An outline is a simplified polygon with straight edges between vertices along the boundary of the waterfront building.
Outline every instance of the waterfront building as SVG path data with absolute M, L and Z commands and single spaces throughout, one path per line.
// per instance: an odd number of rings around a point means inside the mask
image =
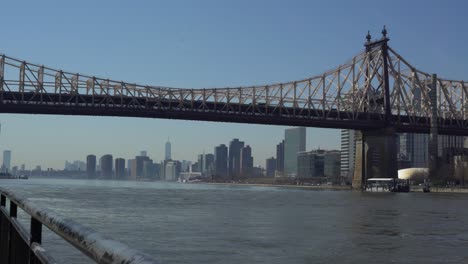
M 131 167 L 131 174 L 130 178 L 133 180 L 139 180 L 143 178 L 143 169 L 144 161 L 150 160 L 149 157 L 145 156 L 136 156 L 135 159 L 132 160 Z
M 228 164 L 229 175 L 231 178 L 235 178 L 240 176 L 240 155 L 241 150 L 244 146 L 244 142 L 240 141 L 238 140 L 240 139 L 234 138 L 230 143 L 228 153 L 229 151 Z
M 313 150 L 315 151 L 303 152 L 298 153 L 297 161 L 298 165 L 297 178 L 305 178 L 324 177 L 324 162 L 325 150 Z
M 88 179 L 92 179 L 96 178 L 96 156 L 94 155 L 88 155 L 86 158 L 86 172 Z
M 419 134 L 403 133 L 399 134 L 398 155 L 399 160 L 403 160 L 408 161 L 410 167 L 415 168 L 427 168 L 429 161 L 429 135 L 425 134 Z M 464 136 L 440 135 L 438 137 L 438 157 L 442 158 L 444 153 L 448 153 L 456 151 L 461 151 L 464 147 Z
M 266 177 L 275 177 L 275 172 L 277 168 L 277 159 L 274 158 L 274 157 L 270 157 L 272 158 L 266 159 Z
M 112 179 L 113 163 L 113 159 L 112 155 L 108 154 L 104 155 L 100 158 L 100 159 L 101 177 L 101 178 L 106 179 Z
M 336 150 L 331 150 L 333 151 L 326 151 L 324 155 L 324 177 L 325 177 L 335 183 L 341 183 L 342 181 L 340 178 L 341 173 L 340 169 L 341 161 L 341 155 L 340 151 Z
M 119 180 L 122 180 L 126 178 L 125 167 L 125 159 L 121 158 L 116 158 L 115 161 L 115 178 Z
M 298 127 L 296 128 L 290 128 L 285 130 L 284 156 L 284 172 L 285 176 L 290 177 L 296 177 L 298 170 L 298 153 L 305 151 L 306 141 L 306 127 Z
M 204 174 L 206 169 L 205 166 L 206 165 L 205 160 L 205 154 L 203 153 L 204 154 L 199 154 L 198 157 L 198 170 L 196 171 L 202 172 L 200 173 Z
M 9 150 L 4 150 L 3 155 L 3 167 L 5 170 L 5 171 L 9 172 L 11 168 L 11 151 Z
M 276 170 L 275 175 L 278 176 L 283 176 L 284 174 L 284 140 L 282 140 L 276 147 Z
M 215 173 L 214 173 L 216 177 L 225 178 L 228 176 L 228 149 L 226 145 L 222 144 L 214 148 L 215 168 Z
M 243 177 L 247 177 L 252 176 L 253 171 L 253 160 L 251 147 L 248 145 L 241 149 L 240 156 L 240 171 L 241 169 L 240 175 Z
M 171 157 L 171 143 L 169 142 L 169 138 L 168 140 L 165 144 L 165 160 L 169 160 L 173 159 Z
M 341 153 L 340 160 L 341 158 L 340 165 L 340 176 L 348 180 L 348 181 L 352 180 L 354 174 L 354 170 L 356 151 L 356 130 L 344 129 L 341 132 Z
M 205 154 L 204 160 L 205 164 L 205 169 L 204 173 L 206 177 L 211 177 L 214 175 L 215 165 L 215 158 L 214 154 L 208 153 L 210 154 Z
M 157 174 L 156 169 L 152 160 L 144 160 L 143 163 L 143 178 L 147 180 L 153 180 L 155 179 Z
M 174 161 L 169 161 L 166 163 L 165 170 L 165 180 L 168 181 L 175 181 L 177 180 L 176 169 L 176 162 Z

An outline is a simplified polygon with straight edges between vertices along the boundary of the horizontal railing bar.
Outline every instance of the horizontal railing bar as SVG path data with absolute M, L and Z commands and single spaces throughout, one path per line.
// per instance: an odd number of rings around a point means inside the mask
M 57 264 L 56 260 L 39 244 L 34 242 L 34 243 L 31 244 L 31 250 L 39 261 L 44 264 Z
M 67 241 L 72 245 L 97 263 L 114 264 L 118 264 L 122 263 L 129 264 L 151 264 L 158 263 L 152 257 L 131 248 L 119 242 L 110 239 L 102 235 L 90 228 L 82 225 L 70 219 L 61 216 L 50 210 L 38 207 L 37 205 L 25 198 L 12 192 L 11 190 L 0 188 L 0 192 L 13 202 L 32 217 L 36 219 L 55 233 Z

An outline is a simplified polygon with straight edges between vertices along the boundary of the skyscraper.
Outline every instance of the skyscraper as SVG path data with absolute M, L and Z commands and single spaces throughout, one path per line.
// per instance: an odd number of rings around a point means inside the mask
M 143 178 L 143 169 L 144 161 L 150 160 L 149 157 L 145 156 L 136 156 L 135 159 L 132 160 L 131 169 L 131 176 L 130 178 L 134 180 L 138 180 L 142 178 Z
M 226 178 L 228 175 L 228 149 L 226 145 L 222 144 L 214 148 L 215 162 L 215 176 L 217 177 Z
M 270 157 L 272 158 L 266 159 L 266 177 L 273 177 L 275 176 L 275 172 L 277 167 L 277 161 L 274 157 Z
M 5 150 L 3 153 L 3 166 L 6 171 L 10 171 L 11 167 L 11 151 L 9 150 Z
M 241 163 L 240 161 L 241 176 L 248 177 L 248 176 L 252 176 L 253 162 L 252 151 L 250 146 L 248 145 L 241 149 L 240 158 Z
M 104 155 L 100 158 L 101 177 L 104 179 L 112 179 L 113 160 L 113 159 L 112 155 L 108 154 Z
M 282 140 L 276 147 L 276 171 L 278 175 L 284 176 L 284 140 Z
M 87 177 L 90 179 L 96 178 L 96 156 L 94 155 L 88 155 L 86 159 L 86 167 Z
M 169 160 L 173 159 L 171 157 L 171 143 L 169 142 L 169 138 L 168 140 L 165 144 L 165 160 Z
M 144 151 L 140 151 L 140 156 L 145 156 L 146 158 L 147 154 L 147 151 L 143 150 Z
M 343 129 L 341 132 L 341 161 L 340 176 L 349 179 L 347 180 L 352 180 L 354 173 L 355 158 L 356 152 L 356 147 L 355 130 Z
M 229 159 L 228 161 L 229 175 L 232 179 L 233 178 L 239 177 L 240 173 L 240 152 L 241 150 L 244 146 L 244 142 L 240 141 L 236 138 L 231 141 L 229 145 Z
M 290 128 L 285 130 L 284 156 L 284 176 L 291 177 L 296 177 L 298 165 L 298 153 L 305 151 L 306 141 L 306 129 L 303 127 L 298 127 L 296 128 Z
M 205 172 L 204 170 L 205 176 L 212 177 L 214 173 L 215 159 L 214 154 L 205 154 L 204 163 L 205 161 Z
M 115 158 L 115 178 L 119 180 L 121 180 L 126 178 L 125 169 L 125 159 L 121 158 L 117 158 L 116 160 Z

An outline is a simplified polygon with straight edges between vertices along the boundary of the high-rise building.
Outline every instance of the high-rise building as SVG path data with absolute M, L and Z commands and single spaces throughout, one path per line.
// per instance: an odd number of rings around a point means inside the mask
M 200 154 L 198 155 L 198 159 L 199 173 L 200 171 L 203 175 L 204 174 L 206 169 L 205 166 L 206 165 L 205 160 L 205 154 L 203 153 L 204 154 Z
M 275 172 L 277 168 L 277 161 L 274 157 L 270 157 L 272 158 L 266 159 L 266 177 L 275 177 Z
M 411 167 L 416 168 L 427 168 L 429 165 L 429 135 L 425 134 L 416 134 L 404 133 L 399 135 L 399 144 L 398 155 L 399 159 L 404 159 L 408 161 Z M 452 150 L 459 150 L 463 149 L 464 145 L 464 136 L 438 135 L 438 156 L 442 157 L 444 153 L 450 152 Z
M 305 127 L 299 127 L 295 128 L 290 128 L 285 130 L 284 156 L 284 172 L 285 176 L 290 177 L 296 177 L 298 169 L 298 153 L 305 151 L 306 141 L 306 131 Z
M 215 163 L 215 158 L 214 154 L 205 154 L 204 158 L 205 166 L 205 170 L 204 172 L 206 177 L 211 177 L 214 175 Z
M 351 181 L 354 174 L 354 170 L 356 150 L 356 137 L 355 139 L 356 130 L 344 129 L 341 132 L 341 158 L 340 156 L 341 161 L 340 176 Z
M 168 181 L 177 181 L 179 177 L 181 164 L 177 161 L 169 161 L 166 163 L 165 170 L 165 180 Z
M 140 156 L 142 156 L 146 157 L 147 155 L 147 151 L 145 150 L 141 151 L 140 152 Z
M 157 173 L 156 173 L 154 164 L 152 160 L 145 160 L 143 163 L 143 178 L 149 180 L 154 180 L 156 176 Z
M 284 176 L 284 140 L 282 140 L 276 147 L 276 175 L 280 176 Z
M 136 156 L 135 159 L 132 160 L 131 167 L 131 173 L 130 178 L 133 180 L 139 180 L 143 178 L 143 169 L 144 161 L 150 160 L 149 157 L 145 156 Z
M 94 155 L 88 155 L 86 159 L 86 169 L 87 177 L 90 179 L 96 178 L 96 156 Z
M 340 183 L 341 181 L 339 180 L 341 173 L 340 169 L 341 159 L 341 155 L 340 151 L 335 150 L 337 151 L 329 151 L 325 152 L 324 159 L 324 176 L 336 183 Z
M 253 162 L 252 151 L 250 146 L 248 145 L 241 149 L 240 158 L 241 163 L 240 166 L 241 172 L 241 176 L 248 177 L 248 176 L 252 176 Z
M 240 176 L 240 152 L 241 150 L 244 146 L 244 142 L 240 141 L 236 138 L 231 141 L 229 145 L 229 152 L 228 163 L 229 175 L 231 178 L 235 178 Z
M 226 145 L 222 144 L 214 148 L 215 164 L 215 176 L 217 177 L 226 178 L 228 175 L 228 149 Z
M 115 178 L 119 180 L 122 180 L 126 178 L 125 167 L 125 159 L 121 158 L 116 158 L 115 161 Z
M 104 155 L 100 158 L 100 159 L 101 177 L 101 178 L 106 179 L 112 179 L 113 163 L 113 159 L 112 155 L 108 154 Z
M 171 142 L 170 144 L 169 139 L 165 144 L 165 160 L 169 160 L 173 159 L 171 157 Z
M 9 150 L 5 150 L 3 153 L 3 166 L 6 171 L 10 171 L 11 167 L 11 151 Z
M 297 157 L 298 165 L 297 178 L 303 178 L 324 177 L 324 161 L 325 151 L 321 150 L 313 150 L 315 151 L 304 152 L 300 152 Z

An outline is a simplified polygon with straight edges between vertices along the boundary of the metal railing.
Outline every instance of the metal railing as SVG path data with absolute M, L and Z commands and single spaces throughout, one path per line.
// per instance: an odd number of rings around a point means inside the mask
M 50 210 L 38 207 L 34 203 L 19 195 L 14 193 L 10 190 L 0 188 L 0 263 L 5 264 L 33 264 L 37 263 L 44 264 L 53 264 L 57 263 L 42 246 L 42 226 L 45 226 L 87 256 L 97 263 L 108 264 L 118 263 L 135 264 L 151 264 L 158 263 L 149 256 L 132 249 L 122 243 L 112 240 L 101 235 L 94 230 L 77 223 L 71 219 L 64 218 Z M 28 230 L 17 220 L 18 207 L 20 208 L 30 216 L 30 229 Z M 7 209 L 7 199 L 9 202 L 9 209 Z

